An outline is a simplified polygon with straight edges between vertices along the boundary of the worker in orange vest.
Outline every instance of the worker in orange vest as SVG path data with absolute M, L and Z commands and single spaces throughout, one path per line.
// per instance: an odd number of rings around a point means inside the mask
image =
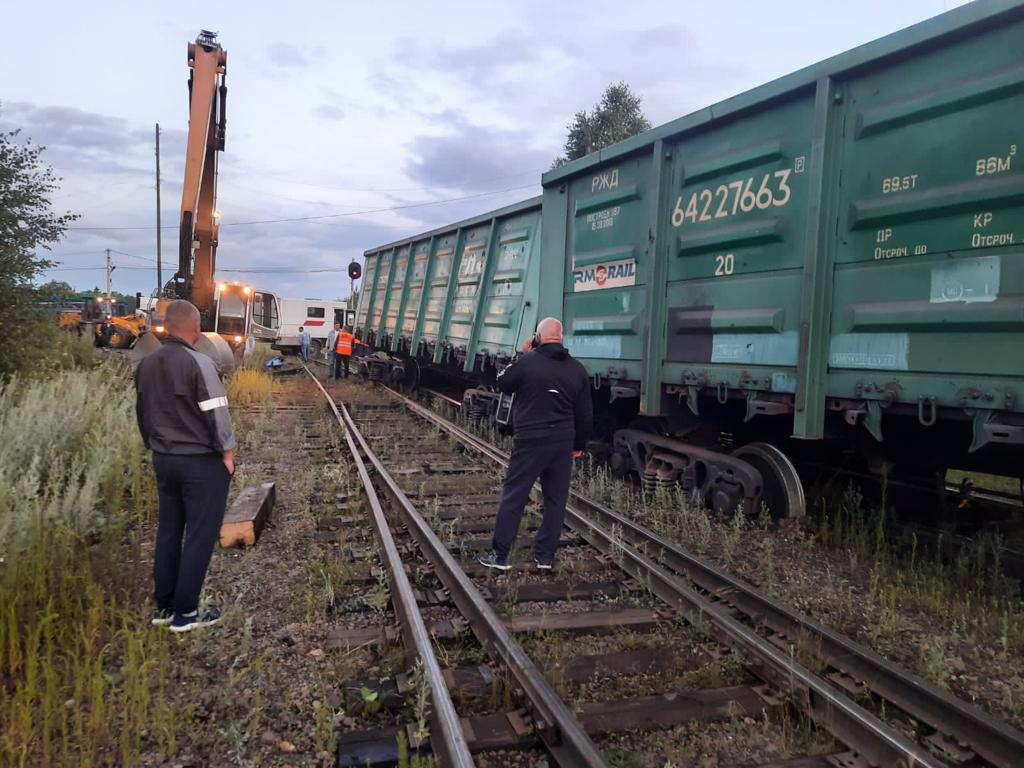
M 344 367 L 344 375 L 346 379 L 349 375 L 349 363 L 353 350 L 354 345 L 366 346 L 364 343 L 354 337 L 350 326 L 345 326 L 338 335 L 335 351 L 342 365 L 335 367 L 335 379 L 340 378 L 341 368 Z

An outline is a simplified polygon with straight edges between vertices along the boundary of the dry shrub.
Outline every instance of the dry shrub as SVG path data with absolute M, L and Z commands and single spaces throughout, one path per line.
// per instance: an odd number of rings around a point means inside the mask
M 227 395 L 230 403 L 235 406 L 259 405 L 269 403 L 273 394 L 278 388 L 278 384 L 273 377 L 262 370 L 242 367 L 238 369 L 226 382 Z

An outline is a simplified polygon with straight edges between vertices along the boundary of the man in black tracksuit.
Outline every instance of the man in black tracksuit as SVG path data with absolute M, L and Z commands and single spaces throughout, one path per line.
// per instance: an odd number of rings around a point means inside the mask
M 176 300 L 169 305 L 164 320 L 168 335 L 162 347 L 140 361 L 135 374 L 138 425 L 146 447 L 152 450 L 159 497 L 159 518 L 154 563 L 156 609 L 151 623 L 181 632 L 216 623 L 220 615 L 215 609 L 198 610 L 199 597 L 224 514 L 234 463 L 235 443 L 225 390 L 212 359 L 192 348 L 201 335 L 199 311 L 188 301 Z
M 543 519 L 535 540 L 535 559 L 538 569 L 552 568 L 562 529 L 571 478 L 572 462 L 585 448 L 592 426 L 592 409 L 589 377 L 583 365 L 572 358 L 562 344 L 562 325 L 556 318 L 547 318 L 538 325 L 537 334 L 524 345 L 523 354 L 497 376 L 497 386 L 502 393 L 514 395 L 513 407 L 514 445 L 505 479 L 490 553 L 479 559 L 486 567 L 508 570 L 508 560 L 532 486 L 540 478 L 543 494 Z

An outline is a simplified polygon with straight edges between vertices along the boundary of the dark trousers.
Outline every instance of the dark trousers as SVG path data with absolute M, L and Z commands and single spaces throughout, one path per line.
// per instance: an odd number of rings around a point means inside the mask
M 340 363 L 340 356 L 335 350 L 330 351 L 331 359 L 329 377 L 336 379 L 340 377 L 339 371 Z
M 198 607 L 199 597 L 224 514 L 231 477 L 219 454 L 187 455 L 173 455 L 153 452 L 153 460 L 159 496 L 159 518 L 154 561 L 154 597 L 158 608 L 183 613 L 194 611 Z
M 546 441 L 523 443 L 517 441 L 514 445 L 503 486 L 492 545 L 499 557 L 507 558 L 512 549 L 532 486 L 539 478 L 543 493 L 543 521 L 535 537 L 534 552 L 539 560 L 549 562 L 553 560 L 561 535 L 572 472 L 572 443 L 552 444 Z
M 345 355 L 335 352 L 334 373 L 334 378 L 337 379 L 341 378 L 342 367 L 344 371 L 344 377 L 348 379 L 349 373 L 349 369 L 350 355 Z

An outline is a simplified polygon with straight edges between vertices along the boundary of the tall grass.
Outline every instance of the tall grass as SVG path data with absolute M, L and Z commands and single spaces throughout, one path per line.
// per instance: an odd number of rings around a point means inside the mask
M 227 395 L 230 403 L 234 406 L 243 406 L 268 404 L 279 386 L 272 376 L 260 369 L 241 367 L 226 382 Z
M 905 544 L 888 540 L 883 507 L 874 509 L 864 506 L 862 495 L 849 488 L 839 499 L 821 500 L 817 539 L 828 546 L 843 550 L 851 557 L 871 565 L 871 599 L 883 609 L 898 605 L 951 619 L 967 633 L 987 641 L 1005 656 L 1024 653 L 1024 605 L 1021 601 L 1021 584 L 1004 574 L 999 561 L 1002 542 L 998 537 L 980 535 L 970 545 L 960 548 L 952 559 L 942 555 L 941 546 L 925 547 L 913 539 L 908 552 Z
M 153 506 L 154 491 L 133 416 L 134 397 L 126 371 L 107 367 L 61 373 L 46 381 L 11 381 L 0 390 L 0 724 L 0 765 L 57 765 L 134 764 L 146 739 L 165 755 L 173 751 L 175 716 L 163 702 L 162 690 L 169 638 L 148 628 L 142 616 L 148 584 L 130 523 Z

